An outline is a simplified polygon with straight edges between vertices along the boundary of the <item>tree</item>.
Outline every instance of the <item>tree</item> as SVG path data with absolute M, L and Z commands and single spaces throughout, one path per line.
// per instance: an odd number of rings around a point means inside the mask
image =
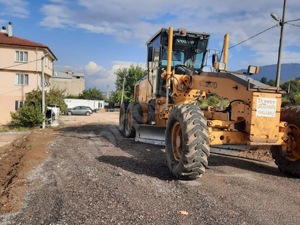
M 300 105 L 300 93 L 297 93 L 294 98 L 295 98 L 295 105 Z
M 95 88 L 90 88 L 86 90 L 83 90 L 82 94 L 81 95 L 80 93 L 78 97 L 81 99 L 98 100 L 103 100 L 104 98 L 104 97 L 101 91 L 97 89 L 94 87 Z
M 107 98 L 106 100 L 108 103 L 108 108 L 113 108 L 119 106 L 119 103 L 116 99 L 116 92 L 112 91 L 113 92 L 110 92 L 108 100 Z
M 271 79 L 266 83 L 269 85 L 275 87 L 276 85 L 276 84 L 275 80 Z
M 261 83 L 267 84 L 268 81 L 267 77 L 262 77 L 260 80 Z
M 299 77 L 293 80 L 289 81 L 288 81 L 284 83 L 280 86 L 283 90 L 290 90 L 289 93 L 284 96 L 284 101 L 287 102 L 292 105 L 299 104 L 298 102 L 299 102 L 300 84 L 300 79 Z
M 77 99 L 80 97 L 77 95 L 67 94 L 69 95 L 65 95 L 64 98 L 73 99 Z
M 116 85 L 115 100 L 117 102 L 121 102 L 123 87 L 123 83 L 125 80 L 124 87 L 124 92 L 123 101 L 125 102 L 129 102 L 134 100 L 134 86 L 137 81 L 138 81 L 147 74 L 146 70 L 145 70 L 139 65 L 133 66 L 135 65 L 132 65 L 128 68 L 119 69 L 116 73 L 117 77 L 115 84 Z
M 266 77 L 262 77 L 260 80 L 260 82 L 266 84 L 270 86 L 275 86 L 275 80 L 271 79 L 267 80 L 269 79 Z
M 61 90 L 57 88 L 53 88 L 48 91 L 50 92 L 46 92 L 46 95 L 45 100 L 47 105 L 55 105 L 59 107 L 61 112 L 66 112 L 67 110 L 67 106 L 64 100 L 64 91 Z
M 44 117 L 42 113 L 42 91 L 39 89 L 35 90 L 33 90 L 25 95 L 26 99 L 25 104 L 19 109 L 15 112 L 12 112 L 11 115 L 12 119 L 12 123 L 19 126 L 28 127 L 35 127 L 40 125 L 43 121 Z M 63 99 L 63 91 L 62 91 L 58 89 L 51 89 L 49 90 L 50 91 L 45 93 L 45 99 L 46 105 L 56 105 L 60 108 L 61 112 L 62 112 L 66 111 L 67 107 Z

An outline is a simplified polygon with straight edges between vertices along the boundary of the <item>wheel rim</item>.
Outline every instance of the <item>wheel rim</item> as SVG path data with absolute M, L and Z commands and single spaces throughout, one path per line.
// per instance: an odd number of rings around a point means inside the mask
M 179 161 L 181 157 L 182 153 L 182 129 L 179 122 L 175 122 L 175 124 L 173 125 L 171 137 L 172 149 L 173 156 L 175 160 Z
M 288 126 L 288 135 L 287 150 L 287 159 L 289 159 L 291 161 L 295 161 L 299 159 L 300 159 L 300 129 L 296 126 L 291 124 L 291 125 Z

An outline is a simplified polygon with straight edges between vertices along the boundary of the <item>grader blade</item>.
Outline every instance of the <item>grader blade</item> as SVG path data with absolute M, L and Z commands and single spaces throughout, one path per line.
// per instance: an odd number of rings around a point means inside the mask
M 211 146 L 210 151 L 211 153 L 220 155 L 231 156 L 235 157 L 248 159 L 260 161 L 270 161 L 272 158 L 270 148 L 270 146 L 259 146 L 239 145 L 218 145 L 216 146 Z
M 135 126 L 136 135 L 135 137 L 135 141 L 146 143 L 163 146 L 165 145 L 165 127 L 161 127 L 150 125 L 141 125 L 141 124 Z

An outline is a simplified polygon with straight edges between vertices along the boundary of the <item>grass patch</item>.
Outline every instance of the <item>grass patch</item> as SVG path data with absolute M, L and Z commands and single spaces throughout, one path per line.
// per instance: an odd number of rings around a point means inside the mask
M 30 128 L 17 126 L 15 125 L 0 125 L 0 133 L 5 132 L 15 132 L 26 131 L 31 130 Z

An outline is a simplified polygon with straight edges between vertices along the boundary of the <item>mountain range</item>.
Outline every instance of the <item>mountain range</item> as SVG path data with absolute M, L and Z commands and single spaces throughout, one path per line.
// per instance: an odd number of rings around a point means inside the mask
M 281 82 L 284 82 L 295 79 L 295 78 L 300 77 L 300 63 L 290 63 L 288 64 L 282 64 L 281 67 Z M 259 73 L 257 74 L 252 75 L 252 78 L 259 80 L 263 77 L 266 77 L 268 80 L 273 79 L 271 80 L 276 80 L 277 64 L 275 64 L 271 65 L 261 66 L 260 69 Z M 247 71 L 245 70 L 241 70 L 242 72 Z

